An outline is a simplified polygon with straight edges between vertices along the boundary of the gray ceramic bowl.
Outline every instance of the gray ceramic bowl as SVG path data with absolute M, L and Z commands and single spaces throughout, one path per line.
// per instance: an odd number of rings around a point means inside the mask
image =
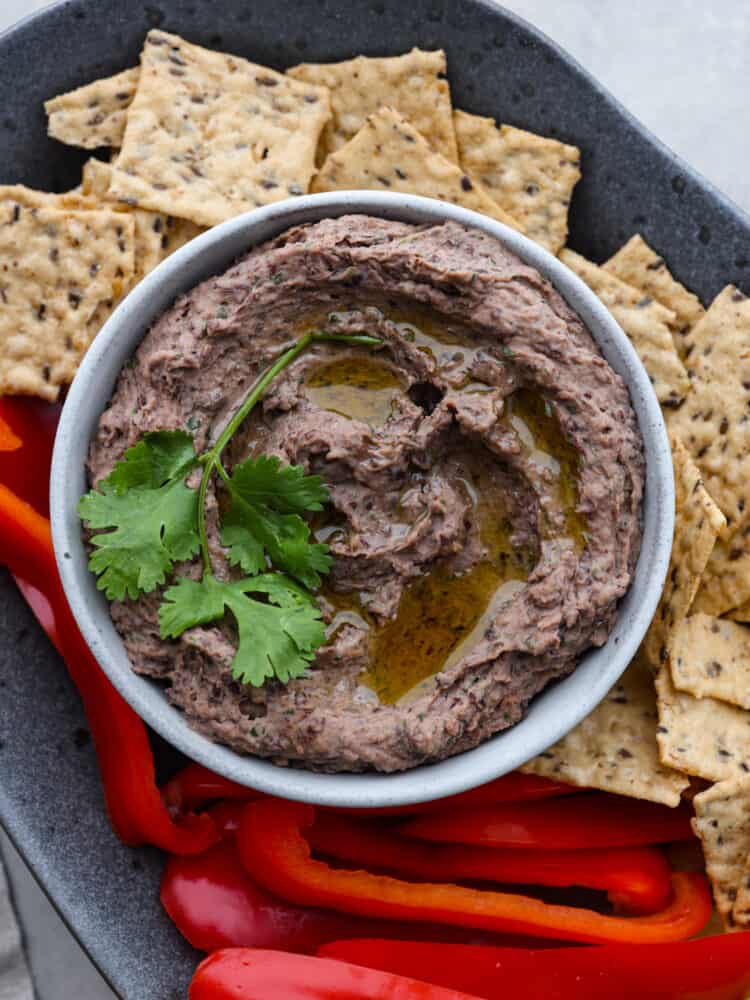
M 326 805 L 367 807 L 400 805 L 434 799 L 471 788 L 512 770 L 558 740 L 590 712 L 620 676 L 634 654 L 655 611 L 667 569 L 672 538 L 674 501 L 671 456 L 661 413 L 648 378 L 626 336 L 588 288 L 553 256 L 516 232 L 481 215 L 429 199 L 385 193 L 349 192 L 301 197 L 257 210 L 215 227 L 174 254 L 147 277 L 112 315 L 86 356 L 65 403 L 54 450 L 51 481 L 51 515 L 54 544 L 65 590 L 80 628 L 103 669 L 131 706 L 164 738 L 193 759 L 234 780 L 276 795 Z M 353 212 L 417 223 L 453 220 L 487 231 L 547 277 L 585 321 L 608 361 L 628 385 L 644 441 L 647 461 L 643 544 L 632 584 L 621 605 L 618 621 L 605 646 L 587 653 L 574 673 L 534 699 L 526 719 L 473 750 L 447 760 L 394 775 L 364 774 L 324 775 L 296 768 L 284 768 L 252 756 L 243 756 L 192 731 L 181 712 L 169 704 L 159 684 L 134 674 L 121 640 L 110 619 L 108 604 L 89 571 L 76 506 L 87 487 L 84 466 L 88 446 L 120 371 L 154 320 L 181 294 L 209 276 L 225 270 L 239 255 L 291 226 Z

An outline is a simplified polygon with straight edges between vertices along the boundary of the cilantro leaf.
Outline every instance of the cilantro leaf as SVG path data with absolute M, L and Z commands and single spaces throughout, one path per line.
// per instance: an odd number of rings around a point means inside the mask
M 320 586 L 320 574 L 330 571 L 332 562 L 327 545 L 311 542 L 309 526 L 298 513 L 306 509 L 320 510 L 329 493 L 318 476 L 305 476 L 300 466 L 281 466 L 276 456 L 261 455 L 242 464 L 235 469 L 228 485 L 232 501 L 231 509 L 223 514 L 221 528 L 221 542 L 229 551 L 229 563 L 241 566 L 245 573 L 254 574 L 266 569 L 266 556 L 276 566 L 297 579 L 306 587 L 313 590 Z M 272 492 L 277 486 L 280 492 L 276 495 Z
M 114 492 L 121 495 L 131 488 L 142 487 L 157 489 L 169 480 L 184 476 L 196 465 L 196 456 L 192 437 L 184 431 L 158 431 L 145 434 L 135 445 L 126 451 L 123 459 L 116 464 L 113 470 L 103 483 L 111 486 Z
M 234 618 L 239 632 L 239 645 L 232 664 L 233 677 L 242 683 L 260 687 L 266 679 L 275 678 L 283 683 L 303 675 L 318 648 L 325 640 L 325 630 L 319 608 L 313 599 L 290 580 L 277 572 L 236 581 L 219 581 L 206 573 L 200 582 L 183 578 L 167 590 L 159 612 L 162 638 L 176 638 L 189 628 L 221 619 L 228 608 Z M 265 593 L 269 604 L 250 597 L 249 593 Z
M 175 561 L 185 560 L 196 554 L 200 546 L 198 531 L 198 494 L 185 485 L 184 478 L 197 462 L 191 439 L 183 432 L 159 432 L 146 436 L 125 455 L 108 477 L 80 500 L 78 513 L 91 529 L 115 529 L 92 536 L 94 549 L 88 567 L 98 576 L 97 585 L 110 600 L 138 597 L 141 593 L 148 593 L 164 582 Z
M 303 466 L 283 465 L 277 456 L 262 454 L 254 458 L 250 458 L 234 469 L 232 477 L 235 491 L 251 504 L 263 505 L 281 513 L 294 513 L 301 514 L 307 511 L 320 511 L 330 498 L 329 493 L 320 476 L 305 475 Z

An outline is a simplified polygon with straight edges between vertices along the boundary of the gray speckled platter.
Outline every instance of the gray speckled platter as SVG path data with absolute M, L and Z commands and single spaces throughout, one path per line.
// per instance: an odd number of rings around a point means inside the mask
M 335 60 L 358 54 L 392 54 L 415 45 L 447 49 L 454 100 L 461 107 L 576 143 L 583 151 L 583 179 L 573 199 L 571 246 L 596 260 L 604 259 L 637 229 L 665 256 L 677 277 L 708 300 L 731 280 L 750 293 L 750 220 L 648 134 L 562 52 L 522 21 L 478 0 L 294 0 L 66 0 L 22 23 L 0 38 L 0 181 L 60 190 L 77 183 L 84 155 L 46 139 L 42 102 L 46 98 L 135 63 L 145 30 L 157 25 L 202 44 L 225 49 L 281 69 L 300 60 Z M 8 577 L 0 571 L 0 818 L 69 924 L 118 992 L 129 1000 L 181 999 L 197 958 L 160 911 L 157 886 L 161 864 L 158 852 L 126 849 L 114 840 L 103 811 L 94 756 L 79 703 L 62 665 Z M 158 743 L 157 762 L 164 773 L 176 765 L 172 752 Z

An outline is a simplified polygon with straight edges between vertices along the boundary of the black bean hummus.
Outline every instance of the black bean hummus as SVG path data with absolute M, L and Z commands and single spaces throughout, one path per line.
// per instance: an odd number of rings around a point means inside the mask
M 228 466 L 265 451 L 325 478 L 332 502 L 311 524 L 317 539 L 328 543 L 335 562 L 319 598 L 328 626 L 328 639 L 306 676 L 286 685 L 242 686 L 230 676 L 236 641 L 229 624 L 194 628 L 175 641 L 161 640 L 156 614 L 161 595 L 112 604 L 112 616 L 137 672 L 159 679 L 196 731 L 243 752 L 323 771 L 400 770 L 465 751 L 521 720 L 531 699 L 551 682 L 572 672 L 585 649 L 605 643 L 631 579 L 641 540 L 640 509 L 644 479 L 642 443 L 626 387 L 602 356 L 581 320 L 542 277 L 487 234 L 452 224 L 422 227 L 353 215 L 289 230 L 181 298 L 155 323 L 121 377 L 90 449 L 91 482 L 105 477 L 125 450 L 149 430 L 189 428 L 200 450 L 216 438 L 255 377 L 292 340 L 312 328 L 372 334 L 384 342 L 380 349 L 318 344 L 283 372 L 231 445 Z M 233 573 L 217 538 L 221 492 L 209 499 L 209 529 L 215 574 L 228 579 Z

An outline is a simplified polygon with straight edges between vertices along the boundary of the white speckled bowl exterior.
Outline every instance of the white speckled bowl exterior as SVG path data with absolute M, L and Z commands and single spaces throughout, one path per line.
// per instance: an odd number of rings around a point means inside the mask
M 54 544 L 64 588 L 76 619 L 97 660 L 124 698 L 153 729 L 192 759 L 233 780 L 271 794 L 318 804 L 353 807 L 397 806 L 435 799 L 480 785 L 515 768 L 553 744 L 589 714 L 618 679 L 636 651 L 656 609 L 669 562 L 674 522 L 674 492 L 670 449 L 661 413 L 648 377 L 628 339 L 593 293 L 556 258 L 518 233 L 490 219 L 455 206 L 415 196 L 358 191 L 300 197 L 253 211 L 216 227 L 176 252 L 143 280 L 112 315 L 87 354 L 65 402 L 54 450 L 51 480 L 51 519 Z M 620 606 L 617 622 L 605 646 L 586 652 L 575 672 L 534 699 L 524 720 L 469 752 L 398 774 L 319 774 L 299 768 L 282 767 L 253 756 L 243 756 L 194 732 L 157 683 L 134 674 L 121 639 L 112 623 L 107 602 L 89 571 L 76 507 L 86 489 L 85 460 L 89 444 L 121 370 L 153 322 L 171 305 L 175 298 L 209 276 L 220 273 L 246 251 L 294 225 L 351 213 L 364 213 L 412 223 L 437 223 L 449 219 L 486 231 L 547 277 L 585 322 L 609 363 L 627 382 L 645 446 L 647 470 L 643 512 L 643 539 L 634 579 Z

